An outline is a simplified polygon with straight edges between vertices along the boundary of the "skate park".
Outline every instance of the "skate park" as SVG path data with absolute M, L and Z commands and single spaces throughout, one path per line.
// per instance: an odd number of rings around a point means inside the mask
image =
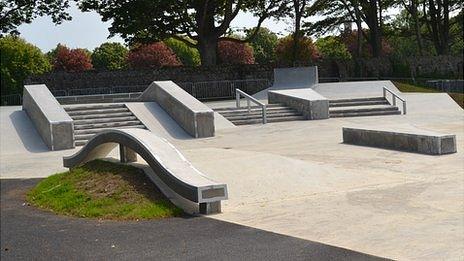
M 295 72 L 281 71 L 276 73 L 274 84 L 270 89 L 254 94 L 241 94 L 242 99 L 200 103 L 173 87 L 171 83 L 153 83 L 165 91 L 149 90 L 131 100 L 116 100 L 112 103 L 54 104 L 59 113 L 52 113 L 58 122 L 71 123 L 72 128 L 57 128 L 67 134 L 39 131 L 41 125 L 34 121 L 32 113 L 20 107 L 2 107 L 1 116 L 2 139 L 1 164 L 2 178 L 21 178 L 44 177 L 67 169 L 63 164 L 63 158 L 85 149 L 88 143 L 108 126 L 109 119 L 94 120 L 87 115 L 104 115 L 111 110 L 124 120 L 114 124 L 119 127 L 132 127 L 164 139 L 178 150 L 192 166 L 211 180 L 227 185 L 227 199 L 222 200 L 221 213 L 207 217 L 305 239 L 316 241 L 393 259 L 446 259 L 463 255 L 464 225 L 462 219 L 464 189 L 463 172 L 463 110 L 445 94 L 401 93 L 390 81 L 380 81 L 337 83 L 318 83 L 316 68 L 300 68 Z M 382 147 L 354 145 L 343 143 L 343 128 L 369 128 L 434 137 L 455 137 L 443 155 L 433 155 Z M 68 137 L 67 142 L 59 142 L 56 138 L 46 141 L 46 137 Z M 303 75 L 303 79 L 296 77 L 279 78 L 279 73 L 286 77 L 292 73 Z M 115 148 L 108 156 L 119 158 L 119 148 Z M 183 117 L 187 112 L 202 116 Z M 146 164 L 139 156 L 137 163 Z M 40 104 L 31 104 L 43 108 Z

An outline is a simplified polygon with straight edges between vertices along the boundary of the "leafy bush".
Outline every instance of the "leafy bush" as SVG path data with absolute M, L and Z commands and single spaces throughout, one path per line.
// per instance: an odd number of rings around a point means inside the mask
M 280 39 L 276 48 L 276 56 L 278 64 L 282 65 L 291 66 L 294 62 L 297 63 L 310 64 L 316 61 L 319 57 L 317 50 L 311 39 L 307 37 L 300 37 L 298 44 L 298 49 L 296 55 L 296 61 L 293 61 L 293 52 L 294 44 L 293 37 L 294 36 L 290 35 L 281 39 Z
M 319 38 L 315 43 L 318 51 L 322 57 L 323 58 L 327 59 L 342 60 L 347 60 L 351 59 L 351 55 L 347 48 L 346 47 L 343 42 L 342 42 L 337 38 L 333 36 L 327 36 L 329 37 Z
M 353 57 L 356 57 L 357 43 L 357 32 L 358 31 L 354 30 L 353 31 L 341 34 L 340 37 L 341 41 L 343 42 Z M 372 57 L 372 48 L 370 44 L 366 41 L 364 37 L 363 36 L 361 42 L 362 46 L 362 50 L 361 57 Z M 393 49 L 386 39 L 382 37 L 382 56 L 390 55 L 393 51 Z
M 90 51 L 83 49 L 70 49 L 64 45 L 58 44 L 56 48 L 48 53 L 47 55 L 53 64 L 53 69 L 57 71 L 76 72 L 80 72 L 92 69 L 93 67 L 91 62 Z
M 128 49 L 123 45 L 119 43 L 103 43 L 93 51 L 92 55 L 91 55 L 93 67 L 99 69 L 111 70 L 115 70 L 122 69 L 126 67 L 126 61 L 128 53 Z
M 140 69 L 154 68 L 162 66 L 178 66 L 182 65 L 182 64 L 174 53 L 165 43 L 161 42 L 158 42 L 150 44 L 142 44 L 137 46 L 130 50 L 128 56 L 127 60 L 131 68 Z
M 169 38 L 163 42 L 169 47 L 170 48 L 171 48 L 178 58 L 179 58 L 183 65 L 190 66 L 199 66 L 201 62 L 199 51 L 195 48 L 193 48 L 189 46 L 185 43 L 179 40 L 173 38 Z
M 264 64 L 273 63 L 275 60 L 275 49 L 277 45 L 278 41 L 277 35 L 268 29 L 261 27 L 255 36 L 250 42 L 251 47 L 253 48 L 253 52 L 256 62 L 260 64 Z M 251 35 L 254 29 L 252 29 L 247 32 L 247 37 Z
M 45 73 L 51 69 L 51 66 L 43 53 L 35 46 L 18 37 L 12 36 L 8 36 L 0 38 L 1 68 L 1 91 L 2 95 L 21 93 L 23 86 L 23 82 L 29 75 Z
M 253 53 L 253 49 L 248 45 L 244 43 L 237 42 L 228 40 L 223 40 L 218 42 L 218 58 L 221 64 L 253 64 L 255 61 Z

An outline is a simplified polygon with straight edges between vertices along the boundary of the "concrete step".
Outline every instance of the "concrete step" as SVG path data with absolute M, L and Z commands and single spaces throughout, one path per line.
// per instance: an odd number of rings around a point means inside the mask
M 125 116 L 123 117 L 116 117 L 98 118 L 88 119 L 78 120 L 74 120 L 74 126 L 84 125 L 89 124 L 108 123 L 115 122 L 121 122 L 137 120 L 137 117 L 133 116 Z
M 387 111 L 378 111 L 358 112 L 354 112 L 342 113 L 344 112 L 338 113 L 330 113 L 330 118 L 349 117 L 371 116 L 375 116 L 392 115 L 397 115 L 401 114 L 401 111 L 398 110 L 394 111 L 389 110 Z
M 302 120 L 306 119 L 304 117 L 300 115 L 301 116 L 289 116 L 272 118 L 268 118 L 267 121 L 269 123 L 278 122 L 291 121 Z M 247 119 L 245 120 L 236 120 L 232 121 L 233 124 L 238 125 L 258 124 L 260 124 L 262 123 L 262 119 Z
M 111 104 L 98 104 L 78 105 L 71 105 L 63 106 L 63 107 L 67 112 L 70 111 L 89 110 L 111 109 L 114 108 L 125 108 L 126 106 L 122 103 L 115 103 Z
M 386 99 L 383 97 L 366 97 L 364 98 L 356 98 L 338 99 L 333 99 L 329 100 L 330 103 L 334 103 L 351 102 L 355 102 L 372 101 L 382 101 Z
M 221 113 L 225 111 L 229 111 L 246 110 L 247 112 L 247 107 L 244 105 L 243 104 L 241 108 L 234 107 L 216 108 L 212 109 L 215 111 Z M 267 104 L 266 107 L 268 110 L 271 109 L 276 109 L 289 108 L 283 104 Z M 253 110 L 261 110 L 261 107 L 259 106 L 254 105 L 250 107 Z
M 335 107 L 341 107 L 358 106 L 377 105 L 387 105 L 390 103 L 386 100 L 373 100 L 371 101 L 364 101 L 338 102 L 333 102 L 331 101 L 329 102 L 329 106 L 330 108 Z
M 131 112 L 119 112 L 121 113 L 116 113 L 98 114 L 78 115 L 74 115 L 70 117 L 74 120 L 95 119 L 101 118 L 105 118 L 112 117 L 110 118 L 118 117 L 122 117 L 131 116 L 134 114 Z
M 143 125 L 133 125 L 129 126 L 113 127 L 105 128 L 91 129 L 75 130 L 74 133 L 75 135 L 94 134 L 98 133 L 105 130 L 112 129 L 119 129 L 136 128 L 143 129 L 147 128 Z
M 389 105 L 377 105 L 375 106 L 358 106 L 344 107 L 340 107 L 330 108 L 329 110 L 329 114 L 336 113 L 351 113 L 362 112 L 381 111 L 393 111 L 398 110 L 398 107 Z
M 230 121 L 242 120 L 249 119 L 262 119 L 262 114 L 256 114 L 244 115 L 240 114 L 242 115 L 233 115 L 225 117 L 227 119 Z M 270 114 L 268 112 L 267 117 L 268 121 L 270 119 L 282 117 L 291 116 L 301 116 L 301 114 L 295 111 L 291 111 L 289 112 L 280 113 Z
M 142 123 L 138 120 L 135 120 L 131 121 L 111 122 L 105 123 L 91 124 L 79 125 L 75 125 L 74 128 L 75 130 L 92 129 L 105 128 L 109 128 L 125 126 L 130 126 L 141 125 Z
M 220 112 L 221 115 L 227 118 L 227 117 L 231 116 L 244 115 L 244 116 L 249 115 L 262 115 L 262 110 L 261 109 L 257 110 L 251 110 L 249 114 L 248 110 L 240 111 L 228 111 Z M 292 112 L 296 111 L 290 108 L 286 107 L 287 108 L 277 109 L 268 109 L 266 110 L 268 115 L 271 114 L 275 114 Z
M 129 112 L 131 111 L 128 108 L 124 107 L 122 108 L 118 108 L 102 109 L 84 110 L 69 111 L 67 112 L 69 116 L 82 115 L 104 114 L 116 113 Z

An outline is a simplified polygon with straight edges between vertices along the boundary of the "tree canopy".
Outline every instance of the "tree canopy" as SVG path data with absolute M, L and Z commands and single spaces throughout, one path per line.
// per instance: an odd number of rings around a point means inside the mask
M 65 20 L 70 20 L 71 18 L 66 10 L 69 6 L 69 0 L 8 0 L 6 1 L 2 0 L 0 3 L 0 19 L 1 35 L 9 33 L 18 34 L 17 27 L 24 23 L 30 23 L 37 17 L 47 15 L 51 16 L 53 22 L 58 24 Z

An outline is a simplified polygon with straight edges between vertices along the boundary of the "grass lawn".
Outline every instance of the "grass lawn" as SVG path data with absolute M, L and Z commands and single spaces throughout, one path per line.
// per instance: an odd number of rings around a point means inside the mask
M 396 82 L 397 81 L 393 82 L 398 89 L 402 92 L 412 92 L 433 93 L 439 92 L 441 92 L 437 90 L 432 88 L 414 85 L 408 83 Z M 448 94 L 457 104 L 463 108 L 464 108 L 464 94 L 460 93 L 448 93 Z
M 36 207 L 52 211 L 59 214 L 81 217 L 128 220 L 162 218 L 183 215 L 182 210 L 173 205 L 158 189 L 144 173 L 143 171 L 135 167 L 100 160 L 96 160 L 63 173 L 53 175 L 43 180 L 27 194 L 27 200 Z

